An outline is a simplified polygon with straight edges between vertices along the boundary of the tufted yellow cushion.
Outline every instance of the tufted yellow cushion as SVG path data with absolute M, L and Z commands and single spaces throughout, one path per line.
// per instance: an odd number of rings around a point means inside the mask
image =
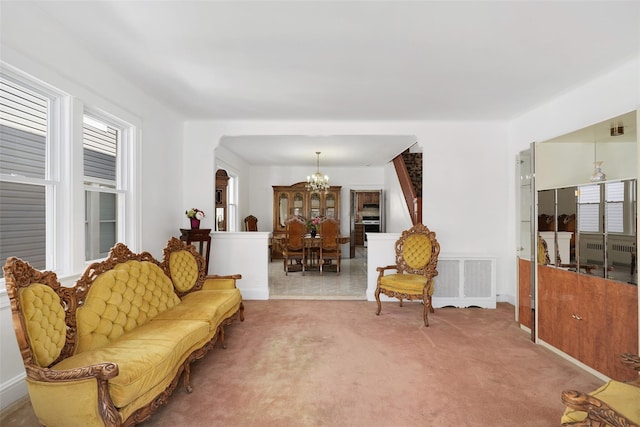
M 28 340 L 34 355 L 35 361 L 40 367 L 47 367 L 58 358 L 65 343 L 66 335 L 65 313 L 58 296 L 53 289 L 45 285 L 36 283 L 20 290 L 20 303 L 26 325 Z
M 617 381 L 610 381 L 594 391 L 587 394 L 596 397 L 604 402 L 609 406 L 630 420 L 640 425 L 640 387 Z M 585 420 L 587 415 L 584 411 L 578 411 L 567 407 L 561 419 L 561 423 L 567 423 L 580 422 Z
M 179 303 L 179 299 L 173 290 L 173 286 L 170 280 L 158 266 L 150 262 L 132 260 L 117 265 L 113 269 L 100 274 L 90 288 L 85 304 L 77 310 L 78 338 L 77 353 L 101 347 L 111 342 L 131 330 L 153 318 L 159 313 Z
M 143 393 L 159 384 L 166 386 L 172 381 L 180 365 L 195 349 L 200 347 L 210 339 L 209 324 L 199 321 L 164 320 L 148 322 L 102 348 L 86 351 L 65 359 L 53 367 L 57 369 L 71 369 L 108 361 L 118 364 L 119 375 L 110 380 L 109 391 L 117 408 L 126 406 Z
M 381 287 L 382 287 L 388 290 L 410 294 L 422 294 L 424 288 L 428 281 L 428 278 L 422 275 L 408 274 L 392 274 L 381 277 L 380 281 Z
M 169 265 L 171 275 L 175 288 L 182 292 L 185 292 L 191 289 L 195 284 L 198 277 L 198 265 L 193 255 L 189 251 L 182 251 L 174 252 L 170 254 Z
M 416 234 L 408 237 L 405 240 L 402 254 L 405 261 L 409 267 L 416 269 L 421 269 L 425 267 L 431 258 L 432 248 L 431 242 L 428 236 L 423 234 Z

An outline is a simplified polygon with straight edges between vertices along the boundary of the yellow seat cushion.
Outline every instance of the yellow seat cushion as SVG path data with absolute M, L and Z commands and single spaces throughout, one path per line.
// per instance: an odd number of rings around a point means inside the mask
M 429 279 L 423 275 L 409 274 L 392 274 L 381 277 L 380 284 L 383 288 L 391 291 L 400 292 L 408 294 L 422 294 L 423 290 Z
M 116 407 L 122 408 L 150 389 L 162 383 L 168 385 L 174 378 L 178 369 L 189 354 L 211 339 L 207 322 L 193 321 L 168 320 L 148 322 L 107 345 L 100 348 L 80 353 L 66 359 L 55 365 L 54 368 L 62 370 L 83 367 L 98 363 L 109 362 L 117 363 L 120 374 L 109 381 L 109 390 Z
M 154 320 L 199 320 L 208 322 L 211 331 L 215 331 L 220 323 L 225 317 L 238 309 L 242 300 L 239 289 L 228 289 L 230 290 L 210 291 L 204 290 L 193 292 L 185 296 L 180 304 L 158 315 Z
M 640 387 L 617 381 L 609 381 L 598 389 L 587 394 L 598 398 L 619 413 L 635 423 L 640 425 Z M 578 411 L 567 407 L 561 419 L 561 423 L 567 423 L 580 422 L 586 419 L 587 413 L 583 411 Z

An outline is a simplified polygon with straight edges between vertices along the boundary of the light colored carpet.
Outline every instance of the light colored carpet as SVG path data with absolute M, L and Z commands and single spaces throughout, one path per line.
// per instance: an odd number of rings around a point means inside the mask
M 226 329 L 227 350 L 218 347 L 192 366 L 193 393 L 188 394 L 179 386 L 166 405 L 141 426 L 148 427 L 173 426 L 558 426 L 563 407 L 559 397 L 562 389 L 592 390 L 603 382 L 542 347 L 532 343 L 514 320 L 514 306 L 502 303 L 496 310 L 443 308 L 430 315 L 430 328 L 423 327 L 421 304 L 409 303 L 402 308 L 396 303 L 385 303 L 380 317 L 375 315 L 375 303 L 363 301 L 272 300 L 268 301 L 246 301 L 246 321 L 235 323 Z

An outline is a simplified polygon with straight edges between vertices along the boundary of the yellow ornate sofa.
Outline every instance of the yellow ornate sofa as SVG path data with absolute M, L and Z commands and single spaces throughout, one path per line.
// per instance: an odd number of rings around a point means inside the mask
M 568 405 L 561 419 L 562 426 L 587 427 L 585 426 L 602 427 L 608 426 L 617 427 L 638 427 L 640 423 L 640 375 L 640 356 L 629 353 L 621 354 L 621 362 L 636 371 L 636 375 L 629 381 L 625 382 L 610 380 L 593 392 L 587 393 L 574 390 L 566 390 L 562 392 L 562 402 Z
M 47 426 L 132 426 L 149 418 L 159 406 L 165 404 L 182 376 L 186 390 L 190 392 L 190 364 L 210 351 L 219 337 L 224 344 L 224 327 L 236 319 L 244 320 L 242 297 L 234 282 L 242 276 L 205 276 L 204 260 L 193 247 L 172 237 L 165 249 L 162 262 L 157 261 L 147 252 L 134 254 L 123 244 L 114 245 L 107 260 L 89 266 L 74 287 L 62 287 L 53 272 L 40 272 L 16 257 L 9 258 L 4 267 L 7 290 L 11 305 L 14 327 L 25 367 L 27 385 L 32 405 L 41 424 Z

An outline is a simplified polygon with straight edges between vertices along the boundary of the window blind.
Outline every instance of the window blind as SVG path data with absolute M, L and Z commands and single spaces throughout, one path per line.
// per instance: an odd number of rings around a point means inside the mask
M 0 183 L 0 260 L 15 255 L 27 261 L 35 268 L 46 269 L 46 194 L 47 148 L 47 123 L 49 100 L 11 81 L 0 77 L 0 174 L 4 175 Z M 30 182 L 21 182 L 26 178 L 41 180 L 41 184 Z M 0 277 L 4 277 L 4 272 L 0 270 Z

